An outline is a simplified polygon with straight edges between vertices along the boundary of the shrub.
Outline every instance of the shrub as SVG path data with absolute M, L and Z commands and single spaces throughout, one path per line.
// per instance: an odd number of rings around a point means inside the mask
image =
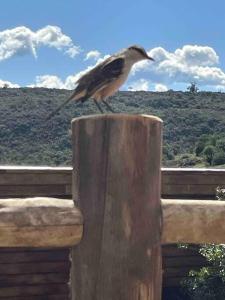
M 195 166 L 197 164 L 202 162 L 202 159 L 197 157 L 192 154 L 185 154 L 181 156 L 178 161 L 178 166 L 181 167 Z
M 210 264 L 209 266 L 201 268 L 200 271 L 190 271 L 188 278 L 187 278 L 181 282 L 185 294 L 192 300 L 198 300 L 202 299 L 207 300 L 221 300 L 225 299 L 225 244 L 217 245 L 212 244 L 210 245 L 205 245 L 201 246 L 199 251 L 201 255 L 203 255 Z M 218 187 L 216 191 L 218 200 L 225 200 L 225 190 Z
M 197 93 L 199 89 L 197 86 L 198 85 L 194 82 L 191 82 L 190 86 L 187 87 L 187 90 L 191 93 Z
M 200 155 L 203 151 L 205 147 L 205 143 L 203 141 L 199 141 L 196 146 L 195 151 L 196 156 L 200 156 Z
M 213 156 L 213 159 L 212 164 L 215 165 L 220 165 L 225 164 L 225 152 L 224 152 L 220 150 L 220 151 L 215 152 Z
M 207 162 L 211 165 L 212 165 L 212 163 L 215 151 L 215 147 L 211 145 L 207 146 L 206 146 L 203 151 L 203 153 L 205 156 Z

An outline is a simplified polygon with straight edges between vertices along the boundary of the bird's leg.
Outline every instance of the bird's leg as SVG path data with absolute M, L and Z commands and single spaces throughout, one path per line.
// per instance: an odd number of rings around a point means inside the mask
M 104 100 L 102 101 L 112 113 L 116 113 L 115 112 L 109 104 Z
M 102 114 L 104 113 L 104 112 L 101 107 L 99 103 L 94 99 L 93 99 L 96 105 Z

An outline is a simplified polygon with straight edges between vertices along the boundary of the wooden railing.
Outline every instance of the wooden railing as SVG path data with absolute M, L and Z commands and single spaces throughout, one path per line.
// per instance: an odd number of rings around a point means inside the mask
M 46 247 L 72 246 L 79 242 L 82 236 L 83 214 L 85 231 L 80 246 L 73 249 L 71 278 L 73 299 L 86 300 L 95 297 L 99 300 L 106 299 L 115 299 L 116 294 L 122 300 L 159 300 L 161 292 L 161 253 L 160 230 L 162 231 L 162 243 L 188 242 L 193 243 L 224 241 L 225 226 L 221 226 L 220 231 L 216 231 L 216 224 L 222 224 L 225 214 L 225 204 L 206 200 L 215 198 L 216 186 L 224 187 L 225 172 L 222 170 L 162 169 L 162 199 L 160 204 L 160 174 L 159 170 L 160 152 L 160 126 L 156 118 L 116 115 L 87 119 L 83 118 L 74 124 L 73 131 L 75 169 L 67 168 L 45 168 L 1 167 L 0 172 L 0 195 L 2 199 L 0 205 L 1 232 L 0 247 L 20 246 Z M 0 288 L 0 299 L 4 297 L 22 299 L 42 299 L 43 295 L 48 295 L 48 299 L 68 299 L 68 292 L 62 283 L 60 290 L 44 286 L 37 287 L 38 279 L 44 280 L 40 274 L 31 282 L 26 284 L 27 276 L 17 271 L 21 278 L 15 280 L 15 274 L 8 280 L 4 277 L 10 289 Z M 178 276 L 172 265 L 177 261 L 171 258 L 171 248 L 162 247 L 164 255 L 168 260 L 164 261 L 165 270 L 170 272 L 169 280 L 173 285 Z M 27 196 L 58 197 L 58 199 L 20 199 Z M 72 194 L 74 201 L 79 204 L 81 211 L 63 198 L 70 199 Z M 54 285 L 56 280 L 50 271 L 46 280 Z M 18 261 L 27 263 L 26 258 L 19 250 Z M 161 224 L 160 205 L 162 211 L 163 227 Z M 3 253 L 7 254 L 8 248 L 3 248 Z M 115 158 L 119 152 L 119 156 L 115 164 Z M 19 288 L 20 279 L 23 286 Z M 21 197 L 17 201 L 14 197 Z M 164 283 L 166 279 L 164 271 Z M 110 283 L 106 280 L 110 277 Z M 53 251 L 58 251 L 55 247 Z M 27 248 L 23 251 L 28 252 Z
M 53 196 L 72 199 L 72 167 L 37 167 L 15 166 L 0 166 L 0 198 L 17 197 L 44 196 L 53 197 Z M 216 189 L 218 186 L 223 187 L 225 186 L 225 169 L 205 169 L 183 168 L 162 168 L 162 198 L 181 199 L 215 199 Z

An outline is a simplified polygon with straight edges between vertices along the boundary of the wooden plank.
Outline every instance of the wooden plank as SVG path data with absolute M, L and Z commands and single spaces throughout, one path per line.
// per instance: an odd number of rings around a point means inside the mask
M 1 293 L 1 288 L 4 287 L 16 286 L 37 285 L 42 284 L 63 283 L 68 283 L 69 281 L 69 272 L 65 273 L 52 273 L 38 274 L 40 273 L 34 274 L 20 274 L 8 275 L 10 274 L 4 275 L 0 275 L 0 295 Z
M 163 270 L 163 274 L 166 274 L 167 278 L 174 277 L 186 277 L 188 274 L 190 270 L 190 267 L 180 267 L 178 268 L 174 267 L 170 267 L 168 268 L 164 268 Z M 195 270 L 199 270 L 201 268 L 199 267 L 200 268 L 195 268 Z
M 68 200 L 64 200 L 55 198 L 37 197 L 33 198 L 0 199 L 0 228 L 2 227 L 15 226 L 19 227 L 28 226 L 43 226 L 41 225 L 49 226 L 72 225 L 76 224 L 81 225 L 83 221 L 81 213 L 79 209 L 74 205 L 72 201 Z
M 40 252 L 51 253 L 55 251 L 58 251 L 68 253 L 68 256 L 70 252 L 70 248 L 66 247 L 56 247 L 52 248 L 48 247 L 37 247 L 33 248 L 29 247 L 0 247 L 0 256 L 2 252 L 3 253 L 10 253 L 15 252 L 19 253 L 24 252 L 31 252 L 35 253 Z
M 54 184 L 50 185 L 46 184 L 47 185 L 17 185 L 19 186 L 11 185 L 0 185 L 0 198 L 7 197 L 30 196 L 36 196 L 34 197 L 41 196 L 66 196 L 66 186 L 62 184 L 60 185 Z
M 225 174 L 213 174 L 209 175 L 209 174 L 206 175 L 201 173 L 199 174 L 187 174 L 183 173 L 181 174 L 172 174 L 168 175 L 164 174 L 162 178 L 162 184 L 165 185 L 181 185 L 185 184 L 196 185 L 216 185 L 216 186 L 225 184 Z
M 167 257 L 164 259 L 163 260 L 163 266 L 164 268 L 173 267 L 184 267 L 189 266 L 190 268 L 198 266 L 209 265 L 209 264 L 203 256 L 197 255 L 199 256 L 194 256 L 176 257 Z
M 39 252 L 33 252 L 29 251 L 19 252 L 15 253 L 15 252 L 4 253 L 0 252 L 0 264 L 6 264 L 11 263 L 11 264 L 15 263 L 24 262 L 41 262 L 47 261 L 45 262 L 56 261 L 65 261 L 69 258 L 69 254 L 68 251 L 61 251 L 51 250 L 53 251 Z
M 160 179 L 161 123 L 159 119 L 147 116 L 123 115 L 114 114 L 75 119 L 72 124 L 73 136 L 74 192 L 73 199 L 78 202 L 84 216 L 85 226 L 81 244 L 73 249 L 72 259 L 73 263 L 72 278 L 72 289 L 73 299 L 80 300 L 109 300 L 113 299 L 122 300 L 150 300 L 161 299 L 161 280 L 160 211 Z
M 26 246 L 35 247 L 48 247 L 71 246 L 77 244 L 80 240 L 82 235 L 83 221 L 80 211 L 74 206 L 72 201 L 52 198 L 30 198 L 26 199 L 16 199 L 0 200 L 0 246 L 5 247 L 22 247 Z
M 69 247 L 75 245 L 80 242 L 82 235 L 83 229 L 83 225 L 48 226 L 44 225 L 40 226 L 32 226 L 24 226 L 19 228 L 15 226 L 16 227 L 0 227 L 0 243 L 1 247 L 47 247 L 52 247 L 67 246 Z
M 70 167 L 58 167 L 40 166 L 24 166 L 10 165 L 6 165 L 4 166 L 0 166 L 0 174 L 11 173 L 38 173 L 36 174 L 45 173 L 53 174 L 58 173 L 71 174 L 72 170 L 72 168 Z
M 225 201 L 201 200 L 166 200 L 162 200 L 163 222 L 164 226 L 163 227 L 162 243 L 185 243 L 200 244 L 209 243 L 220 244 L 225 242 L 225 225 L 224 221 L 225 217 Z
M 182 280 L 186 278 L 187 277 L 183 277 L 184 276 L 180 277 L 174 277 L 164 278 L 163 281 L 163 286 L 164 288 L 169 287 L 179 287 Z
M 9 297 L 33 296 L 38 295 L 42 295 L 42 296 L 54 294 L 63 294 L 68 293 L 69 288 L 67 284 L 50 284 L 46 285 L 33 285 L 27 286 L 9 287 L 1 288 L 0 291 L 0 299 L 5 299 Z
M 22 263 L 8 264 L 7 267 L 3 264 L 0 264 L 0 273 L 1 275 L 12 274 L 27 274 L 48 273 L 62 273 L 69 272 L 70 268 L 70 262 L 68 261 L 66 261 L 61 262 L 48 262 L 30 263 Z
M 16 185 L 14 186 L 23 185 L 63 185 L 71 183 L 71 174 L 67 174 L 61 173 L 60 174 L 56 173 L 50 174 L 46 173 L 39 173 L 41 174 L 33 173 L 5 173 L 1 174 L 0 175 L 0 185 L 6 186 L 11 185 Z
M 164 168 L 164 166 L 161 170 L 163 171 L 161 172 L 167 175 L 170 174 L 199 174 L 206 175 L 217 174 L 221 174 L 225 175 L 225 169 L 217 168 Z
M 72 168 L 64 167 L 66 168 L 31 167 L 0 166 L 0 197 L 21 196 L 63 196 L 61 197 L 71 196 L 71 180 Z M 191 197 L 200 197 L 215 198 L 215 188 L 218 186 L 224 186 L 225 180 L 225 169 L 198 169 L 176 168 L 162 168 L 162 193 L 164 197 L 174 196 L 172 197 L 180 196 L 183 198 L 188 195 Z M 204 186 L 210 184 L 211 186 L 209 190 Z
M 198 251 L 199 247 L 198 245 L 189 245 L 187 249 L 185 248 L 180 248 L 176 245 L 178 244 L 173 245 L 169 245 L 163 245 L 162 248 L 162 253 L 163 257 L 177 257 L 190 256 L 194 256 L 199 255 Z
M 201 185 L 181 184 L 178 185 L 176 184 L 171 184 L 169 185 L 164 185 L 162 188 L 162 195 L 164 196 L 166 195 L 167 197 L 172 196 L 177 198 L 178 196 L 182 198 L 189 196 L 197 198 L 200 196 L 203 197 L 208 197 L 215 198 L 216 192 L 216 187 L 219 185 Z
M 19 297 L 21 296 L 11 297 L 7 298 L 7 300 L 70 300 L 70 297 L 68 293 L 64 294 L 58 295 L 53 294 L 55 295 L 49 295 L 33 296 L 35 295 L 29 296 L 25 296 Z

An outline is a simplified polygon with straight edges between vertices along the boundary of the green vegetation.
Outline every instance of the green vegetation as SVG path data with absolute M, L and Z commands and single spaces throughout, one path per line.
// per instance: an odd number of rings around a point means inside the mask
M 186 294 L 189 296 L 190 300 L 196 300 L 200 299 L 209 300 L 221 300 L 225 299 L 225 245 L 206 245 L 201 247 L 199 251 L 207 260 L 211 265 L 207 267 L 203 267 L 198 271 L 190 271 L 188 278 L 184 280 L 183 285 Z
M 188 277 L 182 280 L 180 287 L 172 288 L 167 288 L 165 292 L 165 299 L 170 300 L 198 300 L 202 299 L 207 300 L 225 300 L 225 245 L 223 244 L 218 245 L 212 244 L 208 244 L 206 245 L 198 245 L 198 250 L 201 255 L 206 258 L 206 266 L 201 267 L 199 270 L 190 270 Z M 218 187 L 216 191 L 216 198 L 221 201 L 225 201 L 225 190 Z M 194 245 L 182 244 L 177 244 L 178 248 L 190 248 Z
M 194 82 L 193 81 L 190 85 L 190 86 L 187 87 L 187 90 L 192 93 L 197 93 L 199 90 L 199 88 L 198 88 L 196 83 Z
M 206 267 L 202 267 L 199 271 L 189 271 L 189 277 L 182 282 L 183 290 L 187 297 L 191 300 L 197 300 L 201 299 L 208 300 L 221 300 L 225 299 L 225 244 L 217 245 L 212 244 L 210 245 L 204 245 L 200 247 L 199 251 L 201 255 L 203 255 L 210 264 L 210 265 Z M 225 199 L 225 190 L 218 188 L 217 191 L 217 199 L 224 201 Z
M 118 92 L 109 102 L 116 112 L 125 113 L 141 113 L 157 115 L 164 120 L 164 130 L 163 165 L 168 166 L 197 167 L 225 165 L 225 119 L 224 115 L 225 109 L 225 94 L 221 93 L 201 92 L 175 92 L 171 91 L 161 93 L 157 92 Z M 71 141 L 70 122 L 73 117 L 98 113 L 93 101 L 77 104 L 71 102 L 61 112 L 48 122 L 44 121 L 45 117 L 69 96 L 71 92 L 67 90 L 62 90 L 39 88 L 32 88 L 9 89 L 5 87 L 0 90 L 1 117 L 0 122 L 0 164 L 35 165 L 71 165 Z
M 205 158 L 206 161 L 210 166 L 215 165 L 220 165 L 225 164 L 225 139 L 224 134 L 217 135 L 213 134 L 215 135 L 202 135 L 196 145 L 195 152 L 196 156 Z

